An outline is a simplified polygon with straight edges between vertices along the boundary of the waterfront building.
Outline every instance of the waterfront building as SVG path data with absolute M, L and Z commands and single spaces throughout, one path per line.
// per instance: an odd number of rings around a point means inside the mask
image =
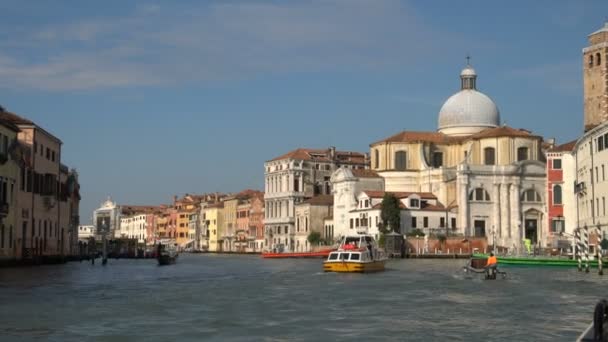
M 174 207 L 177 211 L 177 234 L 176 241 L 179 246 L 183 248 L 190 246 L 193 247 L 195 240 L 190 238 L 190 223 L 191 215 L 195 214 L 199 210 L 200 204 L 200 200 L 198 197 L 188 194 L 178 200 L 177 196 L 174 196 Z
M 14 190 L 17 194 L 16 219 L 14 237 L 17 244 L 14 248 L 14 254 L 17 259 L 28 258 L 34 255 L 49 257 L 63 257 L 70 253 L 77 231 L 78 224 L 69 224 L 78 220 L 78 213 L 73 213 L 69 210 L 78 206 L 79 196 L 71 196 L 79 190 L 77 184 L 71 187 L 72 194 L 62 193 L 67 184 L 62 180 L 62 172 L 64 181 L 69 174 L 69 170 L 61 165 L 61 140 L 32 121 L 0 108 L 0 120 L 8 121 L 18 127 L 17 140 L 19 144 L 14 147 L 15 159 L 21 160 L 20 182 Z M 63 210 L 64 206 L 68 206 L 67 210 Z
M 331 216 L 333 211 L 334 195 L 319 195 L 306 200 L 300 203 L 296 204 L 295 213 L 295 232 L 294 236 L 295 246 L 288 246 L 290 250 L 297 252 L 307 252 L 312 251 L 312 245 L 308 242 L 308 237 L 311 232 L 318 232 L 322 237 L 323 233 L 324 221 L 327 217 Z M 278 244 L 277 248 L 283 250 L 285 246 Z
M 79 225 L 78 228 L 78 241 L 85 243 L 89 241 L 90 238 L 95 238 L 96 230 L 94 225 Z
M 146 214 L 136 214 L 134 215 L 122 215 L 120 223 L 120 238 L 135 239 L 140 243 L 145 243 L 146 239 Z
M 477 72 L 468 64 L 460 74 L 461 90 L 447 99 L 439 111 L 438 132 L 405 131 L 371 144 L 371 168 L 384 178 L 385 190 L 392 192 L 424 192 L 433 193 L 443 205 L 457 209 L 458 217 L 454 225 L 450 221 L 449 232 L 468 236 L 489 237 L 492 244 L 518 249 L 522 247 L 522 240 L 527 237 L 535 244 L 546 243 L 548 228 L 545 197 L 546 173 L 543 138 L 523 129 L 516 129 L 501 124 L 498 107 L 488 96 L 477 90 Z
M 572 151 L 576 170 L 575 174 L 576 180 L 574 185 L 576 197 L 576 228 L 589 228 L 591 233 L 596 227 L 601 230 L 604 237 L 608 234 L 608 217 L 606 213 L 606 200 L 608 196 L 608 181 L 606 177 L 606 168 L 608 168 L 608 66 L 607 62 L 608 54 L 608 22 L 603 27 L 588 36 L 588 46 L 582 50 L 584 103 L 584 113 L 585 133 L 575 144 Z
M 251 204 L 250 209 L 249 220 L 250 250 L 256 252 L 262 251 L 264 247 L 264 215 L 265 211 L 264 206 L 264 192 L 259 192 L 250 199 Z
M 551 148 L 546 152 L 547 166 L 547 186 L 545 195 L 548 209 L 549 245 L 554 247 L 567 248 L 569 247 L 572 235 L 577 224 L 576 215 L 576 197 L 574 189 L 576 167 L 572 151 L 577 141 L 573 141 Z
M 208 250 L 211 252 L 219 252 L 223 251 L 223 241 L 221 237 L 223 234 L 222 230 L 224 217 L 223 213 L 224 203 L 219 201 L 218 203 L 210 204 L 206 205 L 202 210 L 205 221 L 205 226 L 207 231 L 208 243 Z
M 200 250 L 200 245 L 199 245 L 201 238 L 196 234 L 200 234 L 199 219 L 199 211 L 198 209 L 191 213 L 189 217 L 188 232 L 188 237 L 191 242 L 190 246 L 195 249 Z
M 376 171 L 365 169 L 357 169 L 339 168 L 331 175 L 331 181 L 333 190 L 334 202 L 332 217 L 324 222 L 325 229 L 322 236 L 327 242 L 337 242 L 342 237 L 351 233 L 349 226 L 349 213 L 358 207 L 357 196 L 364 190 L 384 191 L 384 178 L 380 177 Z
M 120 229 L 121 211 L 119 206 L 109 198 L 104 202 L 101 205 L 98 209 L 94 210 L 93 216 L 93 220 L 95 227 L 96 231 L 96 235 L 101 235 L 105 229 L 108 238 L 118 238 L 121 236 Z
M 223 244 L 221 251 L 230 252 L 236 251 L 235 245 L 236 235 L 236 221 L 237 207 L 240 201 L 237 196 L 230 196 L 224 199 L 223 204 L 222 217 L 223 215 L 222 223 L 220 228 L 221 232 L 220 238 Z
M 12 151 L 17 140 L 17 135 L 20 130 L 16 125 L 6 120 L 0 120 L 0 260 L 15 259 L 18 246 L 22 245 L 20 239 L 15 240 L 17 236 L 16 231 L 21 214 L 18 210 L 17 203 L 17 195 L 15 187 L 19 187 L 20 161 L 16 157 Z
M 154 245 L 158 239 L 158 235 L 157 220 L 163 208 L 159 206 L 159 208 L 156 212 L 146 214 L 146 220 L 145 224 L 146 230 L 146 234 L 145 245 Z
M 417 229 L 428 235 L 432 234 L 437 235 L 447 235 L 448 224 L 454 225 L 457 218 L 457 214 L 453 208 L 447 208 L 440 203 L 434 194 L 426 192 L 396 192 L 394 193 L 387 193 L 394 196 L 399 200 L 400 214 L 400 225 L 398 233 L 404 235 L 412 232 Z M 349 234 L 355 234 L 359 231 L 364 231 L 378 239 L 382 222 L 381 215 L 381 204 L 387 192 L 381 191 L 362 191 L 356 197 L 358 207 L 348 213 L 348 222 Z
M 270 250 L 282 245 L 288 251 L 292 251 L 295 246 L 295 205 L 307 199 L 320 195 L 331 195 L 332 191 L 330 178 L 334 171 L 342 167 L 352 169 L 366 169 L 369 164 L 367 156 L 362 153 L 346 151 L 337 151 L 334 146 L 327 149 L 315 149 L 299 148 L 264 163 L 265 173 L 265 248 Z

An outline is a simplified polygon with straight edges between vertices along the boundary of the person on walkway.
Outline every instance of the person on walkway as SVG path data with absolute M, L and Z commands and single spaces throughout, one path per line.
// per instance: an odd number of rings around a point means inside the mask
M 496 267 L 498 262 L 497 263 L 497 259 L 492 252 L 490 255 L 487 260 L 486 266 L 484 267 Z

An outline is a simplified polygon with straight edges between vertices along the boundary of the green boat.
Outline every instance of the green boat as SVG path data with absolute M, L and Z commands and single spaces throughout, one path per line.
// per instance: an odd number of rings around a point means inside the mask
M 556 266 L 577 267 L 579 261 L 564 257 L 528 256 L 497 256 L 498 263 L 501 265 L 509 265 L 532 266 Z M 489 254 L 473 254 L 473 258 L 487 258 Z M 589 266 L 596 268 L 598 264 L 597 260 L 589 260 Z M 585 267 L 585 261 L 582 262 L 582 267 Z M 605 259 L 601 264 L 605 264 Z

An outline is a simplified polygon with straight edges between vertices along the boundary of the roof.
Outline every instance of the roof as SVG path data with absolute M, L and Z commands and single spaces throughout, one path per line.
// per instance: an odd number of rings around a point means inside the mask
M 437 199 L 435 195 L 429 192 L 395 192 L 375 191 L 364 191 L 364 192 L 368 197 L 373 198 L 383 198 L 385 194 L 392 194 L 396 197 L 400 199 L 408 197 L 415 194 L 424 199 Z
M 7 128 L 16 132 L 19 132 L 20 130 L 17 125 L 10 121 L 5 119 L 0 119 L 0 125 L 1 125 Z
M 387 143 L 400 142 L 404 143 L 427 142 L 438 144 L 455 144 L 470 140 L 499 137 L 514 137 L 541 138 L 540 136 L 534 135 L 529 131 L 522 129 L 517 129 L 507 126 L 498 127 L 485 129 L 477 133 L 467 136 L 451 136 L 438 132 L 416 131 L 403 131 L 387 138 L 383 140 L 372 143 L 371 146 L 382 143 Z
M 11 112 L 9 112 L 0 107 L 0 120 L 4 120 L 12 123 L 18 127 L 21 126 L 33 126 L 47 134 L 51 138 L 55 140 L 61 144 L 61 140 L 41 127 L 37 125 L 32 121 Z
M 505 125 L 498 127 L 494 128 L 486 129 L 477 133 L 467 137 L 467 140 L 474 139 L 478 139 L 500 137 L 520 137 L 537 138 L 541 137 L 532 134 L 531 132 L 524 129 L 516 129 Z
M 380 177 L 376 171 L 368 169 L 353 169 L 351 170 L 354 176 L 360 178 L 380 178 Z
M 291 159 L 315 161 L 325 161 L 327 162 L 332 161 L 331 154 L 332 149 L 318 149 L 298 148 L 278 157 L 277 157 L 269 161 L 274 161 L 286 159 Z M 365 154 L 359 152 L 347 151 L 335 151 L 335 157 L 333 160 L 342 162 L 365 163 Z
M 608 20 L 604 25 L 603 27 L 598 30 L 594 32 L 589 35 L 590 36 L 600 33 L 604 32 L 608 32 Z
M 575 146 L 577 142 L 577 140 L 573 140 L 573 141 L 568 142 L 561 145 L 556 146 L 548 151 L 549 152 L 569 152 L 573 151 Z
M 371 146 L 381 143 L 392 142 L 429 142 L 441 144 L 445 144 L 456 143 L 460 142 L 464 139 L 460 137 L 452 137 L 439 132 L 417 131 L 403 131 L 383 140 L 378 141 L 371 144 Z
M 161 211 L 163 209 L 159 206 L 155 206 L 129 205 L 120 205 L 122 215 L 147 214 L 149 214 Z
M 323 206 L 333 205 L 334 200 L 333 195 L 318 195 L 302 202 L 301 201 L 302 204 L 319 205 L 325 205 Z
M 443 205 L 439 204 L 436 205 L 432 204 L 426 204 L 422 203 L 420 209 L 416 208 L 407 208 L 405 204 L 403 202 L 399 201 L 399 208 L 402 209 L 410 209 L 426 211 L 446 211 L 446 209 Z M 382 203 L 377 203 L 371 208 L 374 209 L 381 209 L 382 207 Z M 365 210 L 354 210 L 350 212 L 360 211 L 364 211 L 368 209 L 363 209 Z

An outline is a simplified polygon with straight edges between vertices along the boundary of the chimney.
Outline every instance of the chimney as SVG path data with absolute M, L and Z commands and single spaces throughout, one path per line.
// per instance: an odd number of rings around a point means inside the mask
M 330 146 L 329 150 L 330 158 L 331 160 L 335 160 L 336 156 L 336 148 L 334 146 Z

